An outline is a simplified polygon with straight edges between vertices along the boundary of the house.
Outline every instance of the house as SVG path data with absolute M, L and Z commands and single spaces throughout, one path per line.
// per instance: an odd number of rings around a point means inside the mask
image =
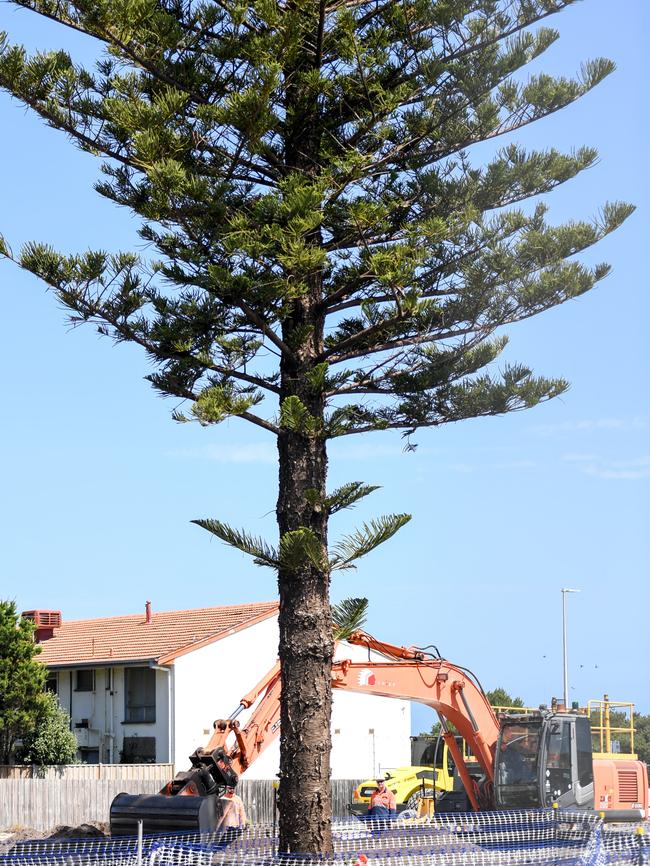
M 240 700 L 276 662 L 278 638 L 277 601 L 176 611 L 154 612 L 149 601 L 140 614 L 65 622 L 60 611 L 35 610 L 22 613 L 35 622 L 36 638 L 42 649 L 39 659 L 49 668 L 48 688 L 57 694 L 78 740 L 80 760 L 87 763 L 173 763 L 178 771 L 189 768 L 188 756 L 210 738 L 213 719 L 230 715 L 239 705 Z M 336 691 L 333 700 L 332 727 L 332 778 L 365 778 L 386 768 L 410 763 L 410 702 Z M 274 778 L 279 768 L 279 743 L 277 739 L 248 770 L 245 778 Z M 361 661 L 368 657 L 365 649 L 342 644 L 338 649 L 338 656 Z M 244 725 L 247 712 L 238 717 Z

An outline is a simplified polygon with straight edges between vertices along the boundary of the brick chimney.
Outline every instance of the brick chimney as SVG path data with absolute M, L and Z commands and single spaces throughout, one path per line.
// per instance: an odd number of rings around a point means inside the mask
M 145 622 L 150 625 L 152 621 L 151 602 L 147 600 L 145 604 Z
M 39 643 L 49 639 L 53 637 L 55 629 L 60 628 L 62 624 L 62 616 L 61 611 L 43 610 L 22 611 L 21 617 L 32 620 L 35 625 L 35 640 Z

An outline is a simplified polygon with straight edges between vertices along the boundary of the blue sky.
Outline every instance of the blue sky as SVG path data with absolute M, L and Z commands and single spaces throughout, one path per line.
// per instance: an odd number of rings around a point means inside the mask
M 534 67 L 569 75 L 587 58 L 605 55 L 617 61 L 618 71 L 578 103 L 516 136 L 528 147 L 596 145 L 601 162 L 548 197 L 553 220 L 590 217 L 607 199 L 635 202 L 636 214 L 584 258 L 613 263 L 613 273 L 589 295 L 512 329 L 506 359 L 527 362 L 539 373 L 568 377 L 573 386 L 566 396 L 531 411 L 419 432 L 415 454 L 405 454 L 398 434 L 383 433 L 339 441 L 330 448 L 330 486 L 357 479 L 383 487 L 363 505 L 333 520 L 331 537 L 376 514 L 408 510 L 414 519 L 395 539 L 364 560 L 357 571 L 334 580 L 333 599 L 362 594 L 370 599 L 369 631 L 396 643 L 435 644 L 444 656 L 474 670 L 486 689 L 500 685 L 533 705 L 562 694 L 561 587 L 582 589 L 567 599 L 571 698 L 581 702 L 607 694 L 613 699 L 635 701 L 642 712 L 650 712 L 648 661 L 650 430 L 647 266 L 650 214 L 647 161 L 647 38 L 650 10 L 644 0 L 619 0 L 614 16 L 607 0 L 587 0 L 550 19 L 563 36 Z M 87 327 L 71 331 L 55 301 L 34 278 L 1 261 L 2 495 L 0 502 L 0 597 L 15 599 L 19 609 L 54 608 L 70 619 L 136 612 L 150 599 L 155 611 L 269 599 L 275 596 L 275 577 L 189 523 L 193 517 L 216 517 L 273 540 L 276 479 L 274 442 L 261 431 L 238 421 L 207 429 L 171 422 L 172 402 L 159 399 L 142 378 L 150 371 L 143 356 L 131 346 L 114 347 Z M 137 244 L 135 220 L 92 192 L 99 165 L 2 93 L 0 100 L 1 231 L 15 249 L 28 239 L 45 240 L 66 253 L 90 248 L 129 249 Z M 69 45 L 88 55 L 86 41 L 5 3 L 0 5 L 0 28 L 30 48 Z M 431 723 L 426 711 L 413 715 L 417 731 Z

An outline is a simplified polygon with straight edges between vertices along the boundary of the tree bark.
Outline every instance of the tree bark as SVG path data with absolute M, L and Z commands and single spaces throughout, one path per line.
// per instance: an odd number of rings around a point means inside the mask
M 326 854 L 332 851 L 330 782 L 331 718 L 331 667 L 333 651 L 333 634 L 329 594 L 330 574 L 309 564 L 297 572 L 280 569 L 278 579 L 280 606 L 279 618 L 281 675 L 282 679 L 279 809 L 279 851 Z M 277 512 L 280 539 L 285 533 L 308 527 L 313 531 L 326 553 L 328 513 L 323 504 L 326 494 L 327 458 L 325 438 L 320 434 L 306 435 L 283 428 L 278 438 L 279 462 L 279 494 Z M 285 338 L 291 341 L 291 334 L 311 323 L 310 337 L 292 359 L 284 358 L 281 365 L 281 399 L 296 395 L 315 418 L 323 420 L 325 404 L 322 392 L 315 394 L 305 377 L 323 346 L 323 322 L 316 309 L 323 291 L 321 274 L 312 274 L 309 279 L 310 293 L 294 306 L 294 315 L 285 324 Z
M 281 852 L 325 854 L 332 852 L 330 776 L 331 724 L 331 667 L 333 651 L 333 634 L 329 593 L 330 573 L 309 564 L 296 571 L 278 571 L 280 651 L 282 684 L 279 807 L 279 848 Z M 316 0 L 304 5 L 289 3 L 288 14 L 293 15 L 300 46 L 285 68 L 285 174 L 301 174 L 308 182 L 316 180 L 320 171 L 321 122 L 316 88 L 308 80 L 308 73 L 320 65 L 324 22 L 324 0 Z M 321 429 L 309 434 L 282 428 L 278 438 L 279 464 L 279 491 L 277 515 L 280 538 L 305 526 L 313 531 L 326 554 L 328 514 L 323 504 L 326 494 L 327 457 L 325 436 Z M 326 407 L 322 389 L 312 388 L 307 378 L 323 348 L 324 320 L 322 313 L 323 273 L 316 269 L 306 273 L 288 268 L 286 276 L 305 290 L 293 301 L 282 328 L 284 343 L 291 347 L 292 355 L 284 353 L 281 360 L 280 403 L 290 396 L 297 397 L 321 427 Z M 323 246 L 319 227 L 306 233 L 305 240 L 309 246 Z
M 279 851 L 326 854 L 331 852 L 330 748 L 331 690 L 330 680 L 333 645 L 328 575 L 309 565 L 299 573 L 280 571 L 278 580 L 280 603 L 279 623 L 282 682 L 280 779 L 279 794 Z M 327 527 L 326 515 L 309 505 L 304 492 L 310 488 L 324 494 L 326 471 L 325 444 L 320 440 L 307 440 L 282 432 L 279 441 L 280 463 L 280 496 L 278 506 L 280 535 L 302 526 L 311 526 L 325 546 Z

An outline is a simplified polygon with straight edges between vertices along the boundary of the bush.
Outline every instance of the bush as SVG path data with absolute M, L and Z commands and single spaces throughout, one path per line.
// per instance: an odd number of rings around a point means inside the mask
M 48 766 L 73 763 L 76 761 L 77 741 L 73 733 L 69 728 L 69 715 L 60 707 L 57 696 L 49 692 L 44 694 L 41 714 L 38 719 L 34 731 L 25 737 L 21 746 L 17 751 L 17 756 L 20 763 Z

